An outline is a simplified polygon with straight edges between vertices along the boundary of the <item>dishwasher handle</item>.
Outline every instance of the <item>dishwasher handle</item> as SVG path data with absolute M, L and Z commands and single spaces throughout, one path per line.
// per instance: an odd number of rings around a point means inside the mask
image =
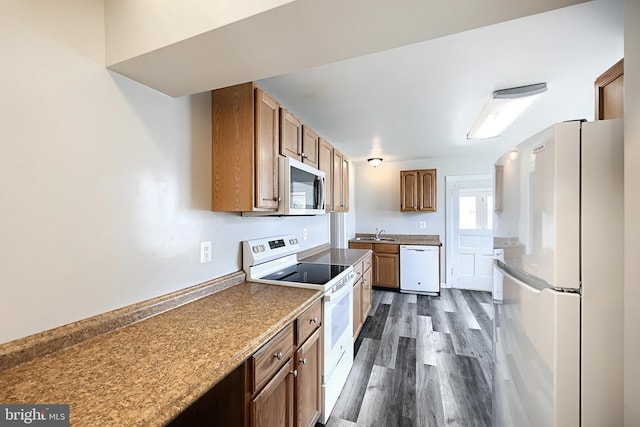
M 424 252 L 430 252 L 438 250 L 434 247 L 418 246 L 400 245 L 400 249 L 401 251 L 405 251 Z

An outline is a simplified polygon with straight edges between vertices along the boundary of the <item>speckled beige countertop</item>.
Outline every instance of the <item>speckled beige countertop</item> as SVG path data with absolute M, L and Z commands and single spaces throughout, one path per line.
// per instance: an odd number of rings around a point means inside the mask
M 439 235 L 416 235 L 394 234 L 382 234 L 381 237 L 398 239 L 392 242 L 386 241 L 367 241 L 357 240 L 357 237 L 374 237 L 376 234 L 361 233 L 357 233 L 355 238 L 349 240 L 349 242 L 366 243 L 382 243 L 404 245 L 414 245 L 437 246 L 442 246 Z
M 321 291 L 245 282 L 150 318 L 99 336 L 7 370 L 0 372 L 0 403 L 7 404 L 13 403 L 46 404 L 61 403 L 70 404 L 70 421 L 72 426 L 155 426 L 164 425 L 244 361 L 256 350 L 321 296 Z

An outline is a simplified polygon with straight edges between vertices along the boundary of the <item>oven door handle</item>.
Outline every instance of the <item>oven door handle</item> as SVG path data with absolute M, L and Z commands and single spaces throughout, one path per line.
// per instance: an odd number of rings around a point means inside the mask
M 352 281 L 348 281 L 343 287 L 343 288 L 339 290 L 334 293 L 325 293 L 324 298 L 325 302 L 329 302 L 336 301 L 340 300 L 343 296 L 351 291 L 353 286 Z

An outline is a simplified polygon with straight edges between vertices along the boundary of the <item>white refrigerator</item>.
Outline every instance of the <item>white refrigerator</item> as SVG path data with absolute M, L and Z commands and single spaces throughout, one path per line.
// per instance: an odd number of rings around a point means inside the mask
M 493 425 L 498 426 L 566 427 L 577 426 L 623 426 L 623 128 L 622 119 L 592 122 L 573 121 L 556 124 L 532 137 L 501 157 L 496 164 L 496 199 L 501 201 L 494 213 L 494 248 L 504 250 L 504 261 L 495 260 L 495 268 L 502 276 L 502 301 L 495 301 L 494 344 Z

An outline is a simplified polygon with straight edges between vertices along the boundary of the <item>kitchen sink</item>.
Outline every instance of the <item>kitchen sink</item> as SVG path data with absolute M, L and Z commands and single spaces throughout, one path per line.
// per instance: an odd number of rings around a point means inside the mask
M 378 238 L 374 237 L 356 237 L 356 239 L 354 240 L 361 241 L 384 242 L 397 242 L 398 240 L 397 238 L 393 238 L 381 237 Z

